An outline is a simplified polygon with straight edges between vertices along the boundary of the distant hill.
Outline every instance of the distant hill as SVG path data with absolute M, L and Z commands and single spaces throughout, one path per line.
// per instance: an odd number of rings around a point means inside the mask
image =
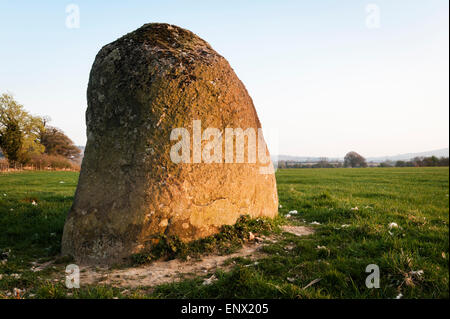
M 412 159 L 416 157 L 427 157 L 431 156 L 442 157 L 449 157 L 449 148 L 444 148 L 442 149 L 434 150 L 430 151 L 415 153 L 409 153 L 401 154 L 390 156 L 372 157 L 367 157 L 367 161 L 379 162 L 383 162 L 388 160 L 393 161 L 404 160 L 408 160 Z
M 365 159 L 369 162 L 373 162 L 380 163 L 388 160 L 392 161 L 403 160 L 409 160 L 415 157 L 427 157 L 431 156 L 442 157 L 449 157 L 449 148 L 445 148 L 441 149 L 429 151 L 416 153 L 408 153 L 395 155 L 375 157 L 368 157 Z M 278 157 L 272 156 L 272 161 L 284 161 L 307 162 L 317 162 L 324 157 L 293 156 L 287 155 L 279 155 Z M 328 161 L 343 161 L 343 157 L 335 157 L 333 158 L 327 158 Z
M 275 161 L 285 161 L 304 162 L 316 162 L 320 161 L 323 157 L 314 157 L 298 156 L 282 155 L 277 156 L 272 156 L 272 160 Z M 328 162 L 329 161 L 341 161 L 344 159 L 342 158 L 337 158 L 339 157 L 331 158 L 327 157 Z

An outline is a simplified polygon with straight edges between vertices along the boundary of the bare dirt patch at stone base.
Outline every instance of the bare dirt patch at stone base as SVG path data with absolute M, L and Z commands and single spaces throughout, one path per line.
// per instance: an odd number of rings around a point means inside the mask
M 225 263 L 227 260 L 238 257 L 244 257 L 254 261 L 268 256 L 260 249 L 266 245 L 274 243 L 281 239 L 278 235 L 267 237 L 266 236 L 256 237 L 234 253 L 226 255 L 219 255 L 213 254 L 190 259 L 186 261 L 175 259 L 167 261 L 161 260 L 155 261 L 150 264 L 135 267 L 116 269 L 80 265 L 80 285 L 104 285 L 125 288 L 152 287 L 167 283 L 177 282 L 186 279 L 205 276 L 209 276 L 218 269 L 225 271 L 229 271 L 234 265 L 234 263 Z M 282 226 L 282 230 L 293 234 L 297 236 L 306 236 L 314 233 L 314 228 L 303 226 L 287 226 Z M 41 264 L 34 262 L 31 270 L 36 272 L 43 270 L 54 264 L 54 260 Z M 62 273 L 57 270 L 58 276 L 53 280 L 63 282 L 66 276 L 62 268 Z
M 275 237 L 266 238 L 265 237 L 263 242 L 253 242 L 245 244 L 239 251 L 228 255 L 210 255 L 204 256 L 200 259 L 191 259 L 188 261 L 184 261 L 177 259 L 166 261 L 156 261 L 148 265 L 123 269 L 102 269 L 90 267 L 81 267 L 80 271 L 80 284 L 84 285 L 97 284 L 131 288 L 156 286 L 166 283 L 176 282 L 183 279 L 206 275 L 215 272 L 217 269 L 228 270 L 234 265 L 224 265 L 224 262 L 229 259 L 239 257 L 245 257 L 254 260 L 262 258 L 267 255 L 260 250 L 264 245 L 278 241 Z M 287 232 L 300 236 L 306 236 L 314 233 L 314 229 L 309 227 L 301 226 L 283 226 L 282 229 Z
M 282 230 L 286 232 L 291 233 L 297 236 L 303 236 L 310 235 L 314 233 L 314 229 L 309 227 L 303 226 L 282 226 Z
M 148 265 L 123 269 L 97 269 L 90 267 L 80 267 L 80 285 L 88 285 L 93 284 L 108 285 L 116 287 L 122 287 L 135 288 L 141 286 L 155 286 L 166 283 L 176 282 L 186 278 L 191 278 L 197 276 L 202 276 L 220 269 L 227 270 L 233 265 L 224 265 L 225 261 L 231 258 L 242 257 L 246 257 L 252 260 L 264 257 L 266 255 L 260 250 L 264 243 L 250 243 L 244 245 L 238 252 L 227 255 L 213 255 L 203 256 L 201 260 L 195 259 L 184 261 L 177 259 L 166 261 L 156 261 Z

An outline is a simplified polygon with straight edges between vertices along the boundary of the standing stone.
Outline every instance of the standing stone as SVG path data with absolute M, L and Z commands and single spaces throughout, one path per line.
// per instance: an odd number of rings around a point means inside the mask
M 161 235 L 176 236 L 185 242 L 208 236 L 218 232 L 221 226 L 234 224 L 241 214 L 255 217 L 273 217 L 277 214 L 278 200 L 274 173 L 261 173 L 261 167 L 272 168 L 270 158 L 264 164 L 259 157 L 252 163 L 247 153 L 255 151 L 247 138 L 245 144 L 245 163 L 236 163 L 236 151 L 231 163 L 225 161 L 224 133 L 226 128 L 253 129 L 256 133 L 261 126 L 252 101 L 244 86 L 225 59 L 213 50 L 209 44 L 191 32 L 173 25 L 156 23 L 146 25 L 103 47 L 97 55 L 91 70 L 87 93 L 88 107 L 86 112 L 87 132 L 87 143 L 74 202 L 66 220 L 62 242 L 62 254 L 74 256 L 79 263 L 112 264 L 155 244 Z M 195 130 L 200 127 L 204 135 L 206 128 L 217 128 L 220 132 L 218 137 L 201 141 L 204 159 L 209 154 L 220 154 L 214 163 L 198 162 L 198 145 L 195 141 Z M 172 136 L 174 128 L 184 128 L 189 135 L 187 148 L 182 148 L 175 154 L 185 154 L 184 160 L 177 164 L 170 152 L 180 140 L 180 136 Z M 264 139 L 257 144 L 268 154 Z

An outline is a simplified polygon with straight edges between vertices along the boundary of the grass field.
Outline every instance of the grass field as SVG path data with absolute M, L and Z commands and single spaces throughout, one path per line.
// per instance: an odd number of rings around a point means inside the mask
M 13 298 L 15 288 L 25 290 L 22 296 L 28 298 L 108 298 L 116 297 L 157 298 L 395 298 L 401 294 L 403 298 L 449 298 L 449 168 L 368 168 L 363 169 L 291 169 L 277 171 L 278 192 L 281 205 L 279 223 L 314 227 L 315 233 L 305 237 L 284 233 L 278 235 L 279 240 L 264 247 L 267 256 L 255 263 L 243 258 L 234 259 L 235 265 L 229 272 L 216 271 L 217 281 L 210 285 L 201 285 L 205 277 L 201 277 L 151 288 L 141 287 L 125 294 L 123 289 L 104 286 L 83 286 L 75 291 L 67 290 L 62 282 L 53 280 L 55 272 L 62 272 L 65 266 L 64 260 L 57 260 L 53 266 L 42 271 L 32 272 L 33 263 L 57 259 L 65 216 L 72 202 L 78 176 L 76 172 L 33 172 L 0 174 L 0 298 Z M 365 282 L 368 275 L 365 271 L 368 264 L 377 264 L 380 270 L 380 289 L 367 289 Z M 298 214 L 286 217 L 290 210 L 297 210 Z M 388 227 L 394 222 L 399 227 Z M 317 278 L 315 283 L 304 289 Z

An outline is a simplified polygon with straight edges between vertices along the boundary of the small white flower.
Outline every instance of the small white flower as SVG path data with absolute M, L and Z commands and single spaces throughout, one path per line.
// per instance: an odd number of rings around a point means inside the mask
M 14 288 L 13 290 L 13 294 L 16 298 L 20 298 L 22 294 L 25 291 L 18 288 Z
M 279 207 L 280 208 L 284 207 L 280 204 Z
M 217 280 L 218 279 L 214 276 L 216 275 L 213 275 L 209 278 L 204 280 L 202 284 L 205 285 L 209 285 L 213 283 L 213 281 Z
M 396 299 L 401 299 L 403 296 L 402 292 L 401 294 L 400 292 L 396 297 Z
M 290 214 L 298 214 L 297 210 L 293 210 L 288 213 Z
M 419 270 L 417 271 L 410 271 L 410 274 L 413 275 L 420 277 L 421 276 L 425 273 L 424 272 L 423 270 Z
M 389 229 L 396 228 L 398 228 L 398 224 L 394 222 L 391 222 L 389 225 Z
M 356 205 L 356 207 L 351 208 L 351 210 L 359 210 L 359 209 Z
M 31 204 L 35 206 L 37 206 L 37 203 L 33 200 Z
M 289 218 L 292 216 L 289 214 L 288 214 L 284 217 Z
M 320 225 L 320 223 L 316 221 L 314 221 L 309 224 L 316 225 Z
M 350 227 L 350 225 L 346 224 L 344 224 L 340 227 L 345 228 Z

